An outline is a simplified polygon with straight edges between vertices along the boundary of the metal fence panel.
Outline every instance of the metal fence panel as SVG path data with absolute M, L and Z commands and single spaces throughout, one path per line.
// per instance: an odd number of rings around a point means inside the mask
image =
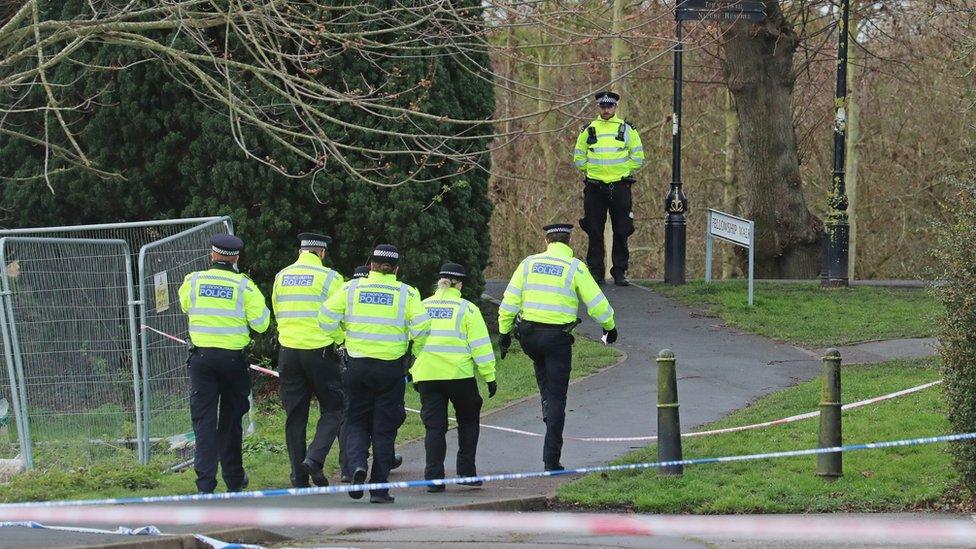
M 175 444 L 190 437 L 191 422 L 189 412 L 189 376 L 186 368 L 187 350 L 185 345 L 151 330 L 156 330 L 184 340 L 188 339 L 188 319 L 179 306 L 178 289 L 186 275 L 192 271 L 208 269 L 210 265 L 211 236 L 220 233 L 234 233 L 230 218 L 222 217 L 141 247 L 138 260 L 143 392 L 143 430 L 145 454 L 141 459 L 148 460 L 151 441 Z
M 30 467 L 34 462 L 62 466 L 72 466 L 119 454 L 143 454 L 140 444 L 138 373 L 134 333 L 135 326 L 130 248 L 124 240 L 110 239 L 8 237 L 0 239 L 0 260 L 6 268 L 1 272 L 6 318 L 7 341 L 13 360 L 23 431 L 19 433 L 27 443 L 25 466 Z
M 22 416 L 18 391 L 15 381 L 16 377 L 14 362 L 9 339 L 6 309 L 6 299 L 0 295 L 0 327 L 3 336 L 0 340 L 0 353 L 4 358 L 5 366 L 0 369 L 0 459 L 16 459 L 19 455 L 22 460 L 28 453 L 27 442 L 23 435 Z
M 224 219 L 223 217 L 208 217 L 158 220 L 150 221 L 67 226 L 40 227 L 0 230 L 0 236 L 66 238 L 121 239 L 127 242 L 132 253 L 137 253 L 146 244 L 160 240 L 206 223 Z

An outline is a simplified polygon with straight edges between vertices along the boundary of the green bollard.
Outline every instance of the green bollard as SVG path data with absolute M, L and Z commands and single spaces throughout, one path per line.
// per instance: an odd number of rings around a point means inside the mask
M 659 352 L 657 359 L 658 369 L 658 396 L 657 413 L 658 457 L 659 461 L 677 461 L 682 459 L 678 398 L 677 394 L 675 356 L 672 351 L 666 349 Z M 683 466 L 679 465 L 659 466 L 659 475 L 666 476 L 679 476 L 683 474 Z
M 842 445 L 841 412 L 841 356 L 837 349 L 832 348 L 827 350 L 822 365 L 822 384 L 820 408 L 819 448 L 827 448 Z M 817 454 L 816 475 L 832 480 L 842 476 L 842 452 Z

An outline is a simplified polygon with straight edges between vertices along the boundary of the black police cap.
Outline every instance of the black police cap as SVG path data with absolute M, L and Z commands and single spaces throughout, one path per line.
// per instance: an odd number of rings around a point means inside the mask
M 227 256 L 235 256 L 240 254 L 244 247 L 244 243 L 239 237 L 228 234 L 217 234 L 212 237 L 211 242 L 212 250 L 219 254 Z
M 298 239 L 302 248 L 312 247 L 323 248 L 328 248 L 328 247 L 332 240 L 329 236 L 308 232 L 303 232 L 298 235 Z
M 398 250 L 395 246 L 388 244 L 379 244 L 374 250 L 371 255 L 370 260 L 379 263 L 397 264 L 400 259 L 400 254 Z
M 363 265 L 361 266 L 357 266 L 354 271 L 352 278 L 354 279 L 363 278 L 367 277 L 370 271 L 370 267 L 367 265 Z
M 595 95 L 596 101 L 601 105 L 616 105 L 620 99 L 620 95 L 616 93 L 608 91 L 601 91 Z
M 447 262 L 440 267 L 439 275 L 446 278 L 459 279 L 464 279 L 467 275 L 465 267 L 459 264 Z
M 573 228 L 573 224 L 551 224 L 543 227 L 543 231 L 547 234 L 560 233 L 571 233 Z

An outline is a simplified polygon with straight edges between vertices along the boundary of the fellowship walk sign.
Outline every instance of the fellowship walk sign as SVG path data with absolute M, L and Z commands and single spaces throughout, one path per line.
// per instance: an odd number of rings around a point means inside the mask
M 753 306 L 755 231 L 755 225 L 753 221 L 708 208 L 707 213 L 706 253 L 706 266 L 705 279 L 706 283 L 710 283 L 712 279 L 713 240 L 717 240 L 748 248 L 748 305 Z

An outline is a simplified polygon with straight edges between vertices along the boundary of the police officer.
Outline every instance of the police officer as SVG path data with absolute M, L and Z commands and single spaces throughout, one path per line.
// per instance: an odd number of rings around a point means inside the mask
M 598 284 L 603 284 L 605 276 L 605 253 L 603 236 L 608 210 L 613 233 L 612 264 L 610 273 L 617 286 L 629 286 L 626 276 L 629 259 L 627 240 L 634 231 L 631 187 L 635 180 L 631 175 L 643 165 L 644 158 L 643 146 L 639 135 L 632 125 L 616 115 L 616 109 L 620 96 L 614 92 L 604 91 L 595 95 L 600 111 L 599 116 L 583 129 L 576 142 L 574 153 L 574 163 L 576 168 L 584 172 L 584 216 L 580 221 L 580 226 L 588 234 L 587 264 L 591 274 Z
M 223 479 L 229 492 L 241 491 L 249 484 L 242 463 L 242 418 L 249 409 L 248 397 L 251 387 L 250 375 L 243 351 L 250 341 L 249 329 L 262 334 L 270 326 L 270 314 L 262 294 L 253 281 L 238 271 L 238 259 L 244 245 L 240 238 L 227 234 L 213 235 L 211 254 L 212 266 L 207 270 L 188 273 L 179 289 L 180 306 L 188 316 L 191 347 L 188 366 L 191 385 L 190 408 L 196 444 L 194 462 L 198 492 L 211 494 L 217 486 L 216 476 L 219 458 Z
M 363 265 L 355 267 L 352 277 L 353 279 L 366 278 L 370 271 L 369 265 Z
M 519 318 L 517 335 L 524 351 L 533 361 L 546 429 L 543 453 L 544 466 L 547 471 L 563 470 L 560 460 L 568 384 L 570 378 L 573 337 L 571 331 L 579 322 L 577 312 L 580 301 L 584 303 L 590 316 L 602 326 L 608 345 L 617 340 L 613 309 L 591 275 L 573 255 L 569 243 L 572 224 L 553 224 L 544 227 L 548 244 L 546 252 L 525 258 L 514 273 L 506 290 L 499 311 L 500 352 L 503 359 L 510 345 L 517 318 Z
M 435 294 L 422 302 L 431 320 L 429 336 L 411 369 L 412 380 L 421 397 L 421 417 L 426 429 L 425 444 L 426 456 L 425 479 L 443 479 L 445 475 L 446 437 L 448 426 L 448 401 L 453 405 L 458 425 L 458 447 L 456 470 L 458 476 L 467 477 L 477 476 L 475 461 L 479 430 L 480 411 L 483 403 L 475 377 L 475 367 L 487 383 L 489 399 L 498 391 L 495 379 L 495 358 L 487 327 L 477 306 L 460 297 L 467 269 L 457 263 L 446 263 L 440 267 L 440 277 Z M 427 492 L 444 492 L 445 485 L 428 486 Z M 480 486 L 482 481 L 460 484 Z
M 329 298 L 320 310 L 319 321 L 322 328 L 331 334 L 345 329 L 346 350 L 348 354 L 347 387 L 348 391 L 347 420 L 348 459 L 353 470 L 353 483 L 360 484 L 366 480 L 368 451 L 372 444 L 373 460 L 370 483 L 387 482 L 393 459 L 396 433 L 405 418 L 404 401 L 404 380 L 407 351 L 411 341 L 420 352 L 429 333 L 430 321 L 422 304 L 417 290 L 395 279 L 401 254 L 393 245 L 382 244 L 372 251 L 369 276 L 352 280 Z M 392 503 L 394 499 L 387 490 L 371 490 L 371 503 Z M 363 497 L 363 491 L 352 491 L 348 493 L 354 500 Z
M 326 457 L 342 426 L 345 404 L 341 372 L 334 346 L 343 339 L 336 339 L 322 331 L 317 322 L 318 312 L 328 296 L 337 292 L 344 282 L 340 274 L 322 264 L 331 238 L 313 233 L 300 233 L 299 238 L 299 255 L 295 262 L 281 270 L 275 277 L 272 296 L 272 306 L 278 324 L 279 348 L 280 395 L 286 412 L 285 438 L 291 463 L 291 483 L 296 488 L 309 487 L 309 476 L 316 486 L 329 486 L 323 468 Z M 313 395 L 318 400 L 320 415 L 312 442 L 306 447 L 306 436 L 310 403 Z
M 352 472 L 347 465 L 346 453 L 344 450 L 340 456 L 340 468 L 341 472 L 340 477 L 341 482 L 348 483 L 352 480 Z M 366 278 L 370 271 L 369 264 L 355 267 L 352 277 L 354 279 Z M 401 466 L 403 462 L 403 455 L 395 453 L 393 459 L 391 470 L 395 470 Z M 340 433 L 340 445 L 343 449 L 347 447 L 346 442 L 346 434 L 348 430 L 345 423 Z M 343 355 L 346 355 L 343 349 Z

